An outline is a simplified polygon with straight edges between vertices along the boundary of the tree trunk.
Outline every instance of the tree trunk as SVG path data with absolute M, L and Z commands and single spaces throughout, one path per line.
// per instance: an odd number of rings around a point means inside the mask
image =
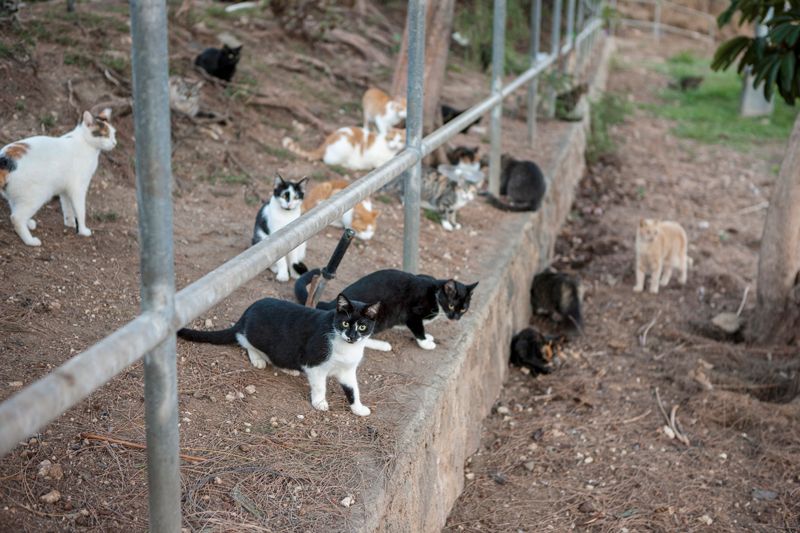
M 441 122 L 440 106 L 439 102 L 444 83 L 454 16 L 455 0 L 441 0 L 434 2 L 428 2 L 426 14 L 426 30 L 424 80 L 423 128 L 426 133 L 433 131 Z M 406 27 L 393 78 L 391 93 L 398 96 L 406 94 L 407 78 L 407 63 L 408 29 Z
M 756 311 L 750 324 L 749 336 L 752 341 L 762 343 L 789 343 L 800 340 L 800 247 L 800 114 L 796 119 L 767 213 L 761 244 L 758 270 Z

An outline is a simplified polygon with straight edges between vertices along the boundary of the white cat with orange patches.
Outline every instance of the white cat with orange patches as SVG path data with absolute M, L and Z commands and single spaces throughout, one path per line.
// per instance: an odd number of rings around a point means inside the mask
M 643 292 L 646 274 L 651 274 L 649 292 L 656 294 L 659 290 L 659 285 L 666 286 L 669 282 L 674 268 L 680 269 L 679 283 L 686 284 L 689 259 L 687 254 L 688 248 L 688 238 L 683 228 L 677 222 L 648 219 L 640 219 L 636 237 L 636 260 L 635 264 L 636 278 L 636 283 L 633 290 L 637 292 Z
M 97 166 L 100 152 L 111 150 L 116 146 L 115 129 L 110 123 L 111 109 L 105 109 L 95 117 L 88 111 L 84 112 L 82 119 L 74 130 L 60 137 L 36 136 L 12 143 L 0 149 L 0 192 L 8 200 L 11 210 L 11 221 L 18 235 L 28 246 L 41 246 L 41 240 L 32 236 L 30 230 L 36 229 L 36 223 L 32 218 L 40 208 L 54 196 L 59 195 L 65 226 L 77 228 L 78 235 L 91 236 L 91 231 L 85 226 L 85 203 L 87 191 Z
M 337 165 L 353 170 L 371 170 L 387 162 L 405 147 L 405 130 L 393 129 L 384 135 L 370 132 L 358 127 L 343 127 L 328 136 L 321 146 L 309 152 L 301 148 L 295 141 L 288 137 L 283 138 L 282 145 L 294 153 L 313 161 L 320 160 L 329 165 Z
M 376 220 L 381 211 L 374 210 L 370 199 L 368 198 L 358 203 L 354 208 L 349 210 L 343 214 L 340 224 L 334 224 L 353 229 L 356 233 L 356 238 L 364 241 L 369 240 L 374 236 L 376 229 Z M 307 211 L 351 184 L 347 180 L 339 179 L 318 184 L 307 194 L 303 204 L 303 212 Z
M 368 131 L 370 122 L 374 122 L 379 132 L 385 134 L 393 127 L 406 118 L 406 98 L 393 98 L 383 91 L 376 88 L 370 88 L 364 94 L 362 98 L 362 105 L 364 120 L 364 130 Z

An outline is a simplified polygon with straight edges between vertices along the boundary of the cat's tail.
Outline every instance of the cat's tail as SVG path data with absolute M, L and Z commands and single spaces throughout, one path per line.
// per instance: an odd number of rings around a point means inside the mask
M 177 331 L 178 337 L 194 342 L 208 343 L 217 345 L 232 344 L 237 343 L 236 334 L 240 332 L 242 328 L 243 316 L 239 321 L 228 329 L 212 331 L 205 331 L 183 328 Z
M 569 283 L 561 283 L 561 292 L 559 300 L 559 311 L 573 327 L 582 333 L 582 319 L 580 295 L 580 291 L 577 284 Z
M 326 145 L 324 144 L 312 151 L 306 151 L 295 141 L 289 137 L 284 137 L 282 140 L 282 146 L 295 154 L 310 160 L 313 161 L 321 160 L 324 154 Z
M 292 263 L 292 267 L 297 274 L 302 275 L 309 271 L 308 270 L 307 266 L 302 262 L 300 261 L 293 264 Z
M 308 298 L 308 286 L 314 277 L 321 274 L 321 270 L 317 268 L 308 270 L 304 273 L 296 280 L 294 288 L 295 297 L 298 303 L 304 306 Z M 320 302 L 316 305 L 318 309 L 329 310 L 335 308 L 335 302 Z
M 512 205 L 496 197 L 490 193 L 486 193 L 486 197 L 491 205 L 503 211 L 515 212 L 536 211 L 539 207 L 539 202 Z

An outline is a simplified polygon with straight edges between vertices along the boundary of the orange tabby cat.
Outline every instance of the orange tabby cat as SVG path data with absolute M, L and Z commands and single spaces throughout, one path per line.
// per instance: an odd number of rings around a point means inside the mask
M 368 240 L 373 237 L 376 229 L 376 219 L 381 212 L 372 209 L 371 199 L 367 198 L 358 203 L 354 208 L 344 213 L 341 220 L 341 225 L 347 228 L 351 228 L 356 231 L 356 237 L 362 240 Z M 341 179 L 319 183 L 306 195 L 303 204 L 303 211 L 309 210 L 339 191 L 350 185 L 348 181 Z
M 406 118 L 406 98 L 393 98 L 383 91 L 376 88 L 370 88 L 364 94 L 362 98 L 362 105 L 364 120 L 364 124 L 363 128 L 368 131 L 368 126 L 370 122 L 374 122 L 377 128 L 380 133 L 386 133 L 391 128 Z
M 651 276 L 649 290 L 652 294 L 658 293 L 659 285 L 666 286 L 670 280 L 673 268 L 680 268 L 680 274 L 679 282 L 684 285 L 687 280 L 688 258 L 687 254 L 688 238 L 683 228 L 677 222 L 649 219 L 640 219 L 636 237 L 636 283 L 633 290 L 640 293 L 644 288 L 645 276 L 648 272 Z
M 303 150 L 292 138 L 286 137 L 281 141 L 283 146 L 296 154 L 313 161 L 320 160 L 329 165 L 338 165 L 353 170 L 371 170 L 388 161 L 405 147 L 405 130 L 391 129 L 387 134 L 379 134 L 356 127 L 343 127 L 328 136 L 321 146 L 311 151 Z

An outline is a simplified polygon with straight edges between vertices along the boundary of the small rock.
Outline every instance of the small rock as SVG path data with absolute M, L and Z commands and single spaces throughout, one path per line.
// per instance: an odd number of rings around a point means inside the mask
M 46 494 L 40 497 L 40 500 L 45 503 L 51 504 L 57 502 L 61 499 L 61 493 L 57 490 L 54 489 Z
M 492 472 L 491 474 L 490 472 L 490 477 L 499 485 L 504 485 L 507 481 L 506 477 L 501 473 L 497 472 Z
M 246 393 L 251 395 L 255 394 L 256 390 L 255 386 L 253 385 L 249 385 L 245 387 L 245 391 Z
M 510 413 L 510 411 L 508 407 L 504 406 L 501 406 L 496 409 L 497 414 L 506 415 Z
M 246 453 L 247 452 L 250 450 L 250 446 L 247 444 L 243 443 L 238 446 L 239 450 Z
M 50 460 L 44 459 L 39 465 L 39 469 L 37 475 L 39 477 L 45 477 L 49 474 L 52 464 Z
M 778 493 L 774 491 L 766 489 L 753 489 L 752 494 L 753 498 L 758 500 L 765 501 L 771 501 L 777 499 Z
M 318 437 L 318 433 L 316 431 L 312 429 L 309 434 L 309 435 L 311 439 L 315 439 Z
M 533 471 L 535 467 L 535 463 L 532 461 L 527 461 L 529 462 L 525 462 L 523 466 L 524 466 L 525 469 L 531 472 Z
M 60 480 L 64 477 L 63 469 L 60 464 L 54 464 L 50 469 L 48 477 L 54 480 Z
M 242 399 L 245 397 L 244 393 L 240 392 L 237 392 L 236 395 L 237 398 Z
M 585 464 L 589 464 L 593 463 L 593 458 L 590 456 L 589 456 L 585 458 L 584 461 Z
M 214 481 L 214 484 L 219 485 L 223 484 L 222 483 L 222 479 L 219 477 L 215 477 L 213 481 Z
M 21 381 L 13 381 L 8 383 L 9 387 L 14 388 L 20 388 L 23 386 L 23 382 Z
M 590 501 L 586 501 L 581 504 L 578 509 L 579 511 L 588 514 L 597 512 L 596 511 L 596 510 L 592 503 Z
M 55 301 L 48 303 L 48 308 L 52 310 L 58 310 L 62 307 L 61 306 L 60 302 L 56 301 Z
M 704 515 L 700 517 L 699 516 L 698 520 L 706 525 L 710 526 L 713 522 L 713 520 L 710 516 L 706 515 Z
M 718 455 L 721 460 L 727 460 L 727 456 L 728 457 L 726 453 L 723 452 Z
M 743 326 L 743 319 L 735 313 L 729 312 L 724 312 L 715 316 L 712 320 L 712 324 L 713 324 L 720 329 L 729 334 L 734 334 Z
M 206 318 L 204 324 L 206 328 L 210 328 L 213 327 L 213 323 L 212 319 L 208 318 Z
M 230 402 L 236 399 L 236 394 L 232 392 L 231 392 L 227 394 L 226 393 L 225 399 Z
M 474 480 L 475 476 L 475 474 L 471 472 L 465 474 L 465 478 L 468 480 Z
M 662 428 L 663 433 L 671 440 L 675 438 L 675 433 L 669 426 L 665 425 Z
M 531 438 L 535 441 L 541 441 L 544 436 L 544 429 L 542 428 L 538 428 L 540 429 L 535 430 L 531 436 Z
M 342 506 L 348 508 L 351 506 L 355 503 L 355 499 L 352 495 L 348 495 L 343 499 L 340 502 Z
M 81 509 L 79 512 L 82 516 L 87 517 L 91 514 L 90 513 L 87 509 Z
M 302 420 L 304 420 L 304 415 L 300 414 L 298 416 L 297 414 L 297 419 Z
M 710 223 L 708 221 L 702 220 L 697 222 L 697 227 L 700 229 L 704 230 L 709 228 L 710 227 Z

